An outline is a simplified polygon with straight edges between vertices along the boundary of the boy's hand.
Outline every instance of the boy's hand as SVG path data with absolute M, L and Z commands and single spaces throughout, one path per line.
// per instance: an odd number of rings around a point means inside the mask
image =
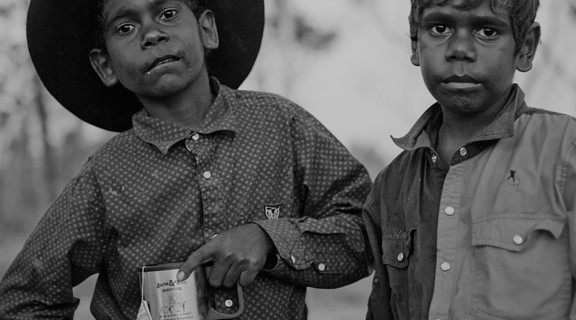
M 178 280 L 181 281 L 189 277 L 190 273 L 204 263 L 213 262 L 213 266 L 208 273 L 209 284 L 213 287 L 219 287 L 223 285 L 226 287 L 232 287 L 237 281 L 240 285 L 245 286 L 253 282 L 256 276 L 266 263 L 267 257 L 275 251 L 272 241 L 263 229 L 256 224 L 251 223 L 245 225 L 233 228 L 220 234 L 203 246 L 191 254 L 187 260 L 181 265 L 178 274 Z

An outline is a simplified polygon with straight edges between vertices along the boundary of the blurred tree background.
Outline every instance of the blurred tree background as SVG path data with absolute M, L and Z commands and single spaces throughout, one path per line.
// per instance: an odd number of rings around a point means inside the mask
M 267 23 L 261 52 L 253 71 L 241 88 L 275 92 L 296 101 L 317 116 L 368 168 L 372 177 L 400 151 L 390 143 L 389 135 L 403 135 L 422 111 L 433 102 L 421 81 L 419 71 L 409 63 L 408 15 L 409 3 L 383 0 L 266 0 Z M 44 89 L 29 58 L 26 45 L 25 26 L 27 0 L 0 0 L 0 278 L 43 213 L 92 152 L 114 134 L 83 123 L 59 105 Z M 517 80 L 527 92 L 529 104 L 576 115 L 576 62 L 573 57 L 576 49 L 576 0 L 543 0 L 538 20 L 543 24 L 543 38 L 533 71 L 518 76 Z M 337 290 L 311 290 L 309 300 L 312 320 L 327 319 L 362 319 L 364 315 L 370 280 L 366 279 L 356 284 Z M 76 318 L 89 319 L 88 308 L 92 279 L 75 292 L 83 299 Z

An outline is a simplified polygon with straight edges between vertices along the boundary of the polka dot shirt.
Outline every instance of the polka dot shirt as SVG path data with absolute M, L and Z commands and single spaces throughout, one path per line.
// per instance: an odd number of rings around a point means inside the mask
M 199 130 L 193 131 L 150 117 L 143 111 L 133 115 L 133 128 L 114 137 L 92 156 L 43 217 L 0 283 L 0 319 L 72 318 L 79 301 L 73 296 L 72 288 L 93 274 L 99 274 L 90 309 L 96 319 L 136 319 L 141 297 L 138 272 L 143 265 L 183 261 L 193 252 L 219 233 L 246 223 L 258 223 L 268 234 L 278 250 L 276 265 L 262 271 L 251 285 L 244 288 L 244 310 L 239 319 L 306 319 L 305 287 L 333 288 L 346 285 L 368 275 L 361 211 L 362 206 L 371 186 L 367 172 L 319 122 L 303 109 L 282 97 L 265 93 L 233 90 L 222 86 L 213 78 L 212 85 L 217 97 Z M 238 292 L 234 289 L 212 289 L 211 305 L 221 313 L 231 314 L 238 310 Z

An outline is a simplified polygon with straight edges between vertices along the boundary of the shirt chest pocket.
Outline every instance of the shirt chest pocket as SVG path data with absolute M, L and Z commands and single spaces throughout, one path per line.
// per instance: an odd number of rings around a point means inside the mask
M 569 252 L 567 232 L 564 231 L 566 223 L 564 219 L 552 215 L 525 213 L 502 214 L 472 223 L 472 244 L 474 268 L 472 311 L 480 319 L 489 318 L 504 319 L 554 319 L 564 315 L 569 309 L 571 290 L 571 277 L 569 267 Z
M 390 301 L 395 318 L 407 319 L 411 313 L 411 307 L 410 298 L 413 291 L 413 281 L 410 269 L 410 262 L 412 257 L 413 247 L 413 237 L 415 233 L 414 229 L 396 233 L 387 233 L 382 235 L 382 261 L 386 269 L 388 276 L 388 281 L 392 292 Z
M 403 269 L 408 266 L 411 253 L 412 242 L 410 230 L 399 233 L 387 234 L 383 234 L 382 239 L 382 260 L 385 265 L 398 269 Z

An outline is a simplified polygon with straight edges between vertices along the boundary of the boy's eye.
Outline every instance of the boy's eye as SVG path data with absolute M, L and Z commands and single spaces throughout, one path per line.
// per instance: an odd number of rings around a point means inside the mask
M 432 34 L 432 35 L 439 36 L 446 35 L 450 33 L 450 29 L 447 26 L 443 25 L 435 25 L 430 29 Z
M 134 25 L 125 23 L 126 24 L 122 24 L 117 27 L 116 26 L 116 30 L 119 34 L 124 35 L 130 33 L 135 27 Z
M 478 30 L 477 29 L 476 33 L 479 37 L 487 39 L 492 39 L 498 36 L 498 32 L 496 30 L 488 28 L 482 28 Z
M 173 19 L 177 16 L 178 12 L 176 9 L 167 9 L 163 11 L 162 12 L 160 16 L 161 20 L 169 20 Z

